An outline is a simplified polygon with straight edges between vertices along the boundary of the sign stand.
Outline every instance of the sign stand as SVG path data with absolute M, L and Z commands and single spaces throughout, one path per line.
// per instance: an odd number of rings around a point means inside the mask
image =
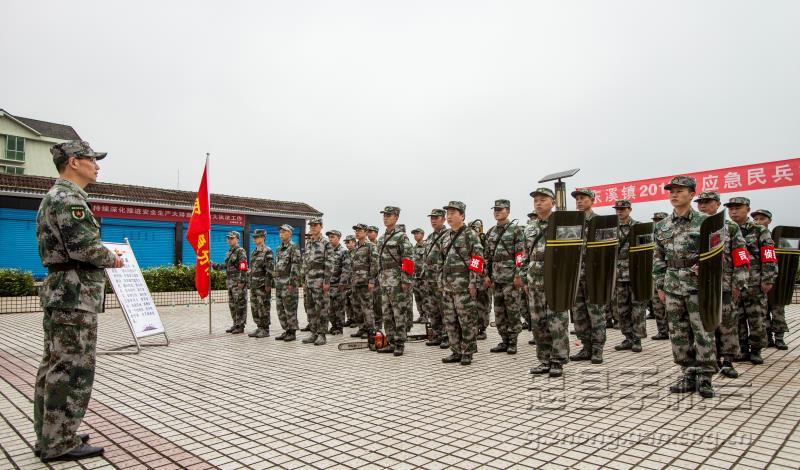
M 125 243 L 103 242 L 104 246 L 124 259 L 124 268 L 109 268 L 105 270 L 114 291 L 118 299 L 134 343 L 106 350 L 98 350 L 96 354 L 139 354 L 144 346 L 169 346 L 169 340 L 144 279 L 128 240 L 126 237 Z M 161 343 L 141 344 L 138 339 L 163 334 L 165 342 Z M 137 348 L 130 351 L 129 348 Z

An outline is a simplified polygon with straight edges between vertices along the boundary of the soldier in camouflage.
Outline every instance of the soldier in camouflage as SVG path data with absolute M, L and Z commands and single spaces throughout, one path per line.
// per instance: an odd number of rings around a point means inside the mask
M 767 346 L 767 338 L 765 322 L 768 311 L 767 295 L 773 286 L 777 277 L 778 268 L 774 242 L 768 229 L 763 226 L 754 224 L 749 216 L 750 208 L 750 199 L 743 197 L 732 197 L 725 205 L 728 209 L 729 216 L 740 228 L 746 243 L 746 249 L 749 260 L 749 275 L 746 288 L 742 290 L 738 304 L 739 321 L 738 325 L 740 338 L 749 328 L 749 344 L 740 344 L 742 356 L 749 354 L 749 361 L 754 364 L 763 364 L 761 350 Z
M 300 250 L 291 240 L 294 228 L 289 225 L 285 224 L 280 227 L 279 234 L 281 243 L 276 252 L 276 259 L 273 277 L 275 283 L 276 297 L 276 304 L 279 321 L 284 332 L 274 339 L 288 342 L 296 340 L 296 332 L 299 326 L 297 316 L 299 291 L 302 261 Z
M 603 350 L 606 340 L 606 321 L 605 317 L 606 307 L 602 305 L 598 305 L 589 303 L 585 269 L 585 265 L 581 264 L 580 277 L 575 306 L 572 310 L 576 333 L 583 346 L 578 353 L 569 358 L 574 361 L 590 360 L 594 364 L 601 364 L 603 360 Z M 590 220 L 595 216 L 592 207 L 595 200 L 595 193 L 590 188 L 580 188 L 570 193 L 576 201 L 576 210 L 585 212 L 584 235 L 584 241 L 588 235 L 588 228 Z
M 476 232 L 465 226 L 464 222 L 466 205 L 459 201 L 452 201 L 444 208 L 447 212 L 446 219 L 450 228 L 443 237 L 442 243 L 440 283 L 443 294 L 444 317 L 449 339 L 451 355 L 441 360 L 445 363 L 454 363 L 459 362 L 463 365 L 471 365 L 473 354 L 478 351 L 476 342 L 478 315 L 476 303 L 478 288 L 481 283 L 484 269 L 483 248 Z
M 393 206 L 386 206 L 382 212 L 386 229 L 383 235 L 378 239 L 378 279 L 381 291 L 384 324 L 388 342 L 386 346 L 378 350 L 379 353 L 392 353 L 396 356 L 401 356 L 404 352 L 404 347 L 407 336 L 407 307 L 413 281 L 413 250 L 406 234 L 396 228 L 400 212 L 400 208 Z
M 658 333 L 650 338 L 653 340 L 669 340 L 669 327 L 664 304 L 661 302 L 654 285 L 654 293 L 652 298 L 649 303 L 649 308 L 650 314 L 647 318 L 655 319 Z M 654 225 L 668 217 L 668 214 L 664 212 L 655 212 L 652 218 Z
M 785 317 L 785 306 L 770 305 L 768 314 L 766 320 L 768 347 L 774 347 L 780 350 L 787 350 L 788 348 L 783 336 L 788 332 L 788 327 Z M 763 226 L 768 229 L 772 219 L 772 212 L 763 208 L 752 212 L 751 216 L 755 224 Z
M 359 223 L 353 226 L 356 242 L 351 254 L 352 274 L 351 280 L 353 308 L 355 312 L 355 318 L 360 319 L 359 329 L 350 336 L 356 338 L 362 337 L 367 338 L 370 333 L 375 331 L 376 327 L 373 306 L 373 296 L 370 290 L 370 285 L 374 287 L 377 277 L 378 263 L 376 246 L 366 238 L 367 225 Z
M 322 236 L 321 231 L 323 223 L 321 218 L 316 217 L 308 220 L 310 236 L 306 244 L 302 266 L 302 271 L 304 278 L 304 301 L 306 306 L 309 325 L 310 335 L 301 341 L 305 344 L 313 344 L 319 346 L 326 344 L 326 337 L 328 321 L 329 301 L 329 295 L 335 259 L 334 251 L 328 239 Z
M 230 248 L 226 255 L 223 263 L 212 263 L 212 269 L 226 271 L 226 285 L 228 292 L 229 304 L 233 325 L 225 332 L 235 334 L 239 334 L 244 332 L 247 316 L 247 278 L 248 266 L 247 255 L 245 251 L 239 244 L 240 233 L 232 231 L 227 234 L 227 240 Z
M 428 317 L 433 334 L 433 338 L 426 342 L 426 346 L 438 346 L 443 349 L 450 348 L 449 339 L 444 324 L 443 295 L 440 283 L 440 277 L 442 262 L 443 238 L 448 230 L 444 227 L 446 211 L 438 208 L 432 210 L 429 216 L 432 230 L 429 234 L 424 243 L 422 274 L 422 283 L 424 291 L 424 306 L 422 310 Z
M 424 263 L 424 254 L 425 250 L 424 243 L 424 237 L 425 233 L 423 229 L 419 228 L 415 228 L 411 232 L 415 242 L 413 248 L 414 274 L 413 295 L 416 303 L 419 316 L 416 321 L 418 323 L 428 323 L 428 317 L 424 309 L 425 305 L 424 294 L 424 289 L 422 275 Z
M 617 273 L 615 291 L 616 309 L 621 330 L 625 338 L 621 344 L 615 346 L 615 351 L 630 350 L 634 352 L 642 352 L 641 339 L 646 337 L 646 306 L 644 302 L 634 301 L 631 285 L 629 262 L 629 235 L 634 225 L 639 222 L 630 217 L 632 207 L 629 200 L 622 199 L 616 201 L 614 206 L 619 220 L 618 237 Z
M 476 303 L 479 321 L 478 326 L 477 340 L 484 340 L 487 338 L 486 331 L 490 323 L 491 305 L 491 299 L 492 295 L 489 287 L 488 289 L 482 281 L 478 287 Z M 476 219 L 469 224 L 469 228 L 475 231 L 481 243 L 485 248 L 485 236 L 483 228 L 483 223 L 480 219 Z
M 344 324 L 345 327 L 351 327 L 355 325 L 359 325 L 364 320 L 359 320 L 353 308 L 352 296 L 353 292 L 352 288 L 349 285 L 345 294 L 345 306 L 346 320 Z M 352 254 L 356 244 L 356 239 L 354 235 L 347 235 L 345 238 L 345 247 L 350 255 L 352 265 Z
M 670 387 L 671 393 L 683 393 L 697 391 L 704 398 L 712 398 L 714 394 L 711 378 L 716 371 L 715 343 L 713 334 L 705 331 L 701 320 L 698 295 L 700 242 L 700 226 L 707 216 L 692 209 L 691 202 L 695 195 L 696 182 L 692 176 L 675 176 L 663 189 L 670 191 L 670 200 L 674 208 L 673 214 L 656 225 L 653 270 L 654 282 L 660 298 L 664 303 L 670 324 L 670 335 L 674 360 L 682 369 L 682 375 L 679 381 Z
M 271 311 L 271 295 L 273 282 L 272 277 L 274 269 L 274 260 L 272 250 L 264 244 L 266 233 L 263 229 L 255 229 L 252 236 L 256 246 L 251 254 L 250 269 L 250 282 L 251 312 L 257 329 L 247 336 L 261 338 L 269 336 L 269 331 Z
M 525 229 L 525 244 L 521 269 L 525 276 L 525 288 L 528 294 L 532 316 L 532 327 L 540 365 L 529 370 L 533 374 L 548 374 L 552 377 L 560 377 L 563 373 L 563 365 L 569 362 L 569 315 L 567 311 L 555 312 L 548 307 L 545 294 L 544 261 L 548 223 L 555 204 L 555 194 L 548 188 L 538 188 L 530 194 L 534 201 L 534 217 L 530 219 Z
M 89 403 L 94 379 L 97 335 L 97 313 L 103 311 L 105 284 L 104 268 L 118 268 L 123 266 L 123 260 L 100 242 L 100 228 L 90 209 L 84 187 L 96 181 L 99 166 L 95 163 L 107 154 L 94 152 L 86 141 L 73 141 L 53 146 L 51 151 L 59 176 L 40 204 L 36 222 L 36 233 L 40 258 L 48 273 L 39 291 L 43 311 L 44 351 L 36 377 L 34 393 L 34 428 L 36 436 L 34 451 L 43 461 L 72 460 L 102 455 L 104 448 L 87 445 L 88 434 L 76 435 Z
M 406 330 L 408 334 L 413 326 L 413 301 L 414 303 L 413 294 L 413 272 L 411 278 L 412 282 L 412 286 L 410 291 L 408 295 L 404 296 L 405 300 L 401 308 L 405 315 L 406 319 Z M 397 224 L 396 229 L 402 233 L 406 234 L 406 228 L 404 224 Z M 412 256 L 408 257 L 413 262 L 413 255 L 414 251 L 412 245 Z M 416 265 L 414 269 L 416 270 Z
M 736 223 L 726 219 L 727 238 L 723 251 L 723 276 L 722 281 L 723 287 L 721 323 L 715 331 L 716 350 L 720 372 L 728 378 L 738 378 L 738 373 L 731 363 L 740 354 L 737 320 L 738 316 L 736 306 L 742 289 L 746 287 L 748 277 L 749 265 L 746 254 L 746 244 L 739 227 Z M 695 201 L 700 212 L 709 216 L 716 215 L 721 205 L 719 193 L 712 191 L 704 191 L 699 194 Z
M 342 233 L 337 230 L 331 230 L 326 233 L 334 253 L 334 263 L 331 278 L 331 283 L 329 293 L 329 305 L 330 309 L 329 314 L 332 325 L 329 331 L 332 335 L 342 334 L 345 321 L 345 295 L 350 289 L 350 280 L 352 268 L 350 253 L 340 242 Z
M 525 238 L 523 230 L 509 219 L 510 209 L 510 201 L 506 199 L 495 200 L 493 208 L 494 216 L 497 224 L 488 231 L 484 239 L 484 251 L 486 258 L 486 270 L 483 282 L 486 290 L 492 289 L 496 325 L 502 341 L 489 352 L 513 354 L 517 354 L 517 339 L 521 329 L 521 316 L 523 296 L 522 268 Z
M 380 289 L 380 284 L 378 279 L 376 276 L 374 287 L 372 291 L 373 299 L 373 307 L 376 329 L 381 330 L 383 327 L 382 300 Z M 379 229 L 375 226 L 368 226 L 367 235 L 368 241 L 377 247 Z

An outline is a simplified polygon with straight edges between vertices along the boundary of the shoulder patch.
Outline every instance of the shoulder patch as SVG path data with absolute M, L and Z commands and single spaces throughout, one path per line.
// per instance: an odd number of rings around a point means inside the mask
M 70 206 L 70 211 L 73 219 L 79 220 L 83 220 L 85 218 L 86 214 L 86 208 L 82 206 Z

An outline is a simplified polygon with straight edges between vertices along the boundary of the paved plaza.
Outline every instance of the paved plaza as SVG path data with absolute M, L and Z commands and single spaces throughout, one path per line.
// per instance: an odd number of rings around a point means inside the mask
M 273 304 L 272 337 L 260 339 L 222 333 L 231 324 L 226 304 L 213 305 L 214 332 L 209 336 L 207 306 L 160 307 L 171 345 L 144 349 L 140 355 L 99 355 L 93 398 L 81 431 L 92 433 L 92 444 L 106 446 L 106 456 L 76 463 L 58 463 L 51 468 L 481 468 L 797 468 L 800 461 L 800 305 L 787 308 L 789 351 L 765 350 L 765 365 L 737 364 L 740 379 L 714 378 L 718 398 L 703 401 L 697 394 L 671 395 L 665 390 L 676 377 L 668 341 L 645 340 L 642 354 L 612 350 L 621 339 L 620 330 L 610 330 L 603 366 L 570 362 L 562 379 L 533 378 L 527 370 L 536 364 L 534 346 L 526 345 L 531 333 L 523 332 L 517 356 L 488 353 L 499 340 L 494 328 L 482 342 L 471 366 L 441 364 L 445 351 L 411 342 L 402 358 L 361 350 L 340 352 L 335 345 L 352 339 L 335 335 L 324 347 L 274 341 L 278 324 Z M 0 450 L 0 468 L 45 468 L 33 454 L 32 400 L 34 379 L 42 347 L 41 313 L 0 315 Z M 130 343 L 128 329 L 119 310 L 100 315 L 100 348 L 110 348 Z M 648 334 L 655 334 L 654 320 L 648 320 Z

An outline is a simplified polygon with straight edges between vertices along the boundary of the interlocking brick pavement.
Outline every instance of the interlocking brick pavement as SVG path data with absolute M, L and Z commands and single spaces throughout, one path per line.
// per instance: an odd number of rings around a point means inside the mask
M 604 365 L 569 363 L 562 380 L 533 378 L 527 368 L 536 365 L 534 347 L 526 344 L 531 334 L 522 333 L 520 353 L 515 356 L 487 352 L 499 339 L 492 328 L 470 367 L 440 363 L 446 351 L 411 342 L 402 358 L 362 350 L 338 351 L 335 344 L 352 339 L 336 335 L 323 347 L 275 341 L 277 320 L 273 304 L 272 337 L 260 339 L 222 333 L 231 323 L 226 304 L 214 304 L 214 334 L 208 335 L 206 306 L 160 307 L 171 345 L 144 349 L 140 355 L 99 356 L 93 397 L 82 431 L 91 432 L 92 443 L 107 447 L 104 458 L 45 466 L 33 455 L 32 402 L 34 377 L 41 353 L 41 314 L 0 314 L 0 468 L 410 468 L 632 468 L 764 468 L 797 468 L 800 461 L 800 333 L 800 305 L 787 308 L 789 351 L 766 350 L 764 366 L 737 363 L 740 379 L 714 378 L 718 398 L 703 400 L 695 394 L 671 395 L 665 390 L 676 376 L 668 341 L 643 341 L 644 353 L 616 352 L 612 346 L 622 340 L 618 330 L 610 330 Z M 100 349 L 129 344 L 127 325 L 118 310 L 100 315 Z M 649 333 L 654 334 L 656 325 L 648 320 Z

